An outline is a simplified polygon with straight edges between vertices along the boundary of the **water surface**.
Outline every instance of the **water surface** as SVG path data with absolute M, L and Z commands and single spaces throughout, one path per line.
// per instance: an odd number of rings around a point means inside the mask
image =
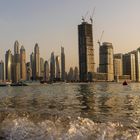
M 0 139 L 7 140 L 80 140 L 110 140 L 114 139 L 119 140 L 119 139 L 140 140 L 140 83 L 132 83 L 127 86 L 122 86 L 122 84 L 116 83 L 97 83 L 89 84 L 91 83 L 69 84 L 57 83 L 50 85 L 31 86 L 23 87 L 1 87 L 0 90 Z

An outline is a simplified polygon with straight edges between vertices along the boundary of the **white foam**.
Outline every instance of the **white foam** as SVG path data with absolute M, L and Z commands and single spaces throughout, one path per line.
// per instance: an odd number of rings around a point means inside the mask
M 50 120 L 46 120 L 41 122 L 35 123 L 25 117 L 21 118 L 22 117 L 15 117 L 17 118 L 6 119 L 1 123 L 0 132 L 0 136 L 7 140 L 58 140 L 121 140 L 119 139 L 128 140 L 126 139 L 135 140 L 140 140 L 140 131 L 136 129 L 125 128 L 122 124 L 118 123 L 110 123 L 112 122 L 106 123 L 95 123 L 91 120 L 87 118 L 81 118 L 79 117 L 74 120 L 70 119 L 72 118 L 68 118 L 62 119 L 64 118 L 58 118 L 58 119 L 54 121 Z

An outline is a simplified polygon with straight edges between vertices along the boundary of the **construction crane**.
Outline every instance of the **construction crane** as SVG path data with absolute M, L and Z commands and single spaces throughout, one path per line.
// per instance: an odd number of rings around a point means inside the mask
M 93 24 L 93 15 L 94 17 L 96 7 L 94 7 L 92 14 L 90 17 L 91 24 Z
M 86 16 L 82 16 L 82 20 L 84 23 L 89 12 L 87 11 L 85 15 Z
M 100 48 L 101 45 L 102 38 L 104 33 L 104 32 L 103 30 L 100 38 L 97 43 L 98 43 Z

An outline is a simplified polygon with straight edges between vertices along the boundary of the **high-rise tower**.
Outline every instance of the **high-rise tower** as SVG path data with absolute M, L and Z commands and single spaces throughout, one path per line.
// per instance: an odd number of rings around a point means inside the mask
M 0 64 L 0 81 L 4 81 L 4 63 L 1 59 Z
M 114 73 L 113 58 L 113 48 L 112 43 L 105 42 L 100 46 L 99 53 L 99 72 L 102 73 L 106 73 L 107 75 L 107 79 L 105 80 L 109 81 L 113 81 L 114 79 Z
M 55 80 L 55 61 L 54 52 L 51 53 L 50 67 L 50 80 L 53 81 Z
M 20 58 L 19 49 L 19 45 L 18 41 L 15 41 L 14 46 L 14 57 L 13 70 L 13 82 L 18 82 L 20 79 Z
M 6 79 L 7 81 L 11 81 L 12 79 L 12 75 L 11 77 L 12 71 L 12 55 L 11 50 L 7 50 L 9 51 L 6 51 L 5 58 L 5 71 Z
M 34 67 L 35 64 L 34 55 L 33 51 L 30 55 L 30 61 L 31 65 L 32 75 L 31 79 L 34 80 L 35 80 L 35 65 Z
M 40 76 L 43 80 L 44 76 L 44 59 L 42 58 L 40 58 Z
M 65 58 L 64 47 L 61 47 L 61 80 L 64 81 L 65 81 Z
M 21 74 L 21 78 L 22 80 L 26 80 L 26 52 L 24 46 L 21 46 L 20 53 L 20 68 L 21 72 L 20 70 Z
M 60 57 L 58 56 L 56 56 L 56 79 L 59 80 L 60 80 Z
M 48 61 L 45 61 L 44 66 L 44 79 L 45 81 L 49 81 L 49 65 Z
M 40 58 L 39 47 L 37 43 L 35 44 L 34 53 L 34 58 L 35 62 L 34 60 L 35 64 L 34 62 L 35 65 L 33 66 L 35 66 L 34 70 L 35 68 L 35 79 L 37 80 L 40 76 Z
M 79 69 L 80 77 L 80 81 L 85 81 L 89 80 L 89 75 L 93 75 L 92 74 L 94 71 L 95 67 L 94 58 L 94 54 L 93 39 L 92 28 L 92 24 L 90 24 L 84 21 L 85 22 L 83 22 L 79 25 L 78 26 L 78 31 L 79 47 Z

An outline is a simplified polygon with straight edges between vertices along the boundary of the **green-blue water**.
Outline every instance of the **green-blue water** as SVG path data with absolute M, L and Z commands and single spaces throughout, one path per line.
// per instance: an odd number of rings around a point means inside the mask
M 132 83 L 127 86 L 122 86 L 122 84 L 116 83 L 111 83 L 77 84 L 73 84 L 55 83 L 57 84 L 45 85 L 34 86 L 20 87 L 1 87 L 0 90 L 0 139 L 7 140 L 97 140 L 121 140 L 133 140 L 140 139 L 140 83 Z

